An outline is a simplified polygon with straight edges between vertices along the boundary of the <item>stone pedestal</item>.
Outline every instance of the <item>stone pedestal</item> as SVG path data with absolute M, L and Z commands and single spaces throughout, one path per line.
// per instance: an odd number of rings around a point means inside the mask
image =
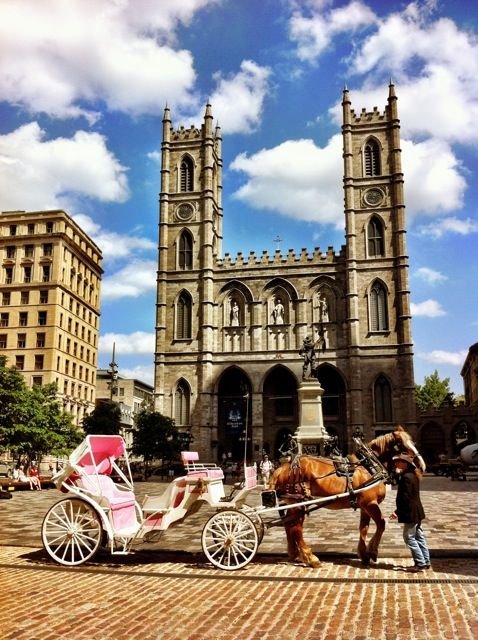
M 305 453 L 318 454 L 321 450 L 321 445 L 330 438 L 324 427 L 323 421 L 322 402 L 323 389 L 317 379 L 310 379 L 302 382 L 298 389 L 299 419 L 299 424 L 295 436 L 298 445 L 299 453 Z

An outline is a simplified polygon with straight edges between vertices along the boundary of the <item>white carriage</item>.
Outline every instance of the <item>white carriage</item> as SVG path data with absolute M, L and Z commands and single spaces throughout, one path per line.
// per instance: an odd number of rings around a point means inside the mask
M 124 440 L 121 436 L 90 435 L 72 452 L 66 465 L 53 479 L 57 488 L 68 494 L 49 509 L 43 521 L 41 534 L 44 547 L 51 558 L 62 565 L 75 566 L 91 560 L 100 547 L 107 547 L 112 554 L 127 554 L 135 543 L 167 529 L 198 509 L 204 502 L 217 509 L 205 524 L 201 539 L 203 551 L 210 562 L 221 569 L 230 570 L 238 569 L 249 563 L 255 555 L 263 533 L 262 521 L 245 502 L 248 492 L 256 487 L 256 467 L 245 466 L 243 484 L 229 498 L 225 495 L 222 469 L 216 465 L 200 463 L 196 452 L 182 452 L 181 456 L 185 469 L 184 475 L 173 479 L 162 494 L 146 496 L 140 505 L 136 499 L 131 472 Z

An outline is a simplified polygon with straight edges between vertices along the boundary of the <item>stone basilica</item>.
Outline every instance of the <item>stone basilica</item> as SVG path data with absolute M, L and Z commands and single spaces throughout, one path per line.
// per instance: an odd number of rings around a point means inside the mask
M 403 176 L 401 167 L 400 128 L 395 90 L 391 84 L 385 110 L 354 111 L 347 88 L 343 94 L 343 136 L 345 243 L 337 253 L 332 249 L 282 253 L 223 255 L 222 163 L 220 127 L 214 127 L 211 105 L 207 105 L 201 128 L 172 128 L 168 107 L 164 111 L 160 204 L 155 363 L 155 408 L 174 418 L 179 429 L 194 438 L 194 446 L 204 459 L 242 458 L 246 450 L 249 458 L 257 459 L 264 450 L 277 458 L 279 446 L 298 427 L 297 389 L 301 383 L 303 362 L 298 352 L 309 335 L 319 347 L 318 378 L 323 389 L 324 424 L 329 433 L 338 437 L 340 447 L 347 452 L 353 432 L 360 429 L 368 440 L 400 423 L 413 433 L 415 429 L 414 379 Z

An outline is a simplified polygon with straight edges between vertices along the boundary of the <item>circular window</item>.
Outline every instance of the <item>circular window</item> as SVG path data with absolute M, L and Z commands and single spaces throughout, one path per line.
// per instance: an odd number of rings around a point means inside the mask
M 382 191 L 374 188 L 375 189 L 370 189 L 365 192 L 364 197 L 365 203 L 370 206 L 376 206 L 381 204 L 384 198 L 384 195 Z
M 193 213 L 193 209 L 191 205 L 186 203 L 182 203 L 184 204 L 179 205 L 176 211 L 176 218 L 181 221 L 186 221 L 192 218 Z

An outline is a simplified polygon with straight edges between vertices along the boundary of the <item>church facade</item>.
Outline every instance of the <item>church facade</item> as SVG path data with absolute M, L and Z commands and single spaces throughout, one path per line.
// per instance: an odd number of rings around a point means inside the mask
M 343 137 L 345 245 L 337 252 L 332 249 L 282 253 L 223 255 L 222 165 L 220 128 L 213 126 L 212 108 L 208 103 L 201 127 L 172 129 L 169 108 L 164 111 L 160 203 L 155 363 L 155 409 L 174 418 L 179 429 L 194 438 L 194 447 L 207 459 L 258 457 L 264 450 L 275 458 L 282 443 L 298 426 L 297 390 L 302 381 L 303 361 L 299 353 L 306 337 L 315 341 L 318 358 L 317 376 L 323 388 L 324 425 L 346 452 L 354 432 L 361 431 L 368 440 L 400 423 L 414 433 L 415 421 L 413 358 L 404 197 L 397 98 L 392 83 L 384 110 L 354 112 L 348 90 L 343 93 Z

